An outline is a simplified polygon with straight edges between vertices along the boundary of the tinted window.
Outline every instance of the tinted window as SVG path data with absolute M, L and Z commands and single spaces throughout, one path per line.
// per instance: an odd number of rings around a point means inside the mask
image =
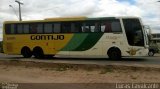
M 104 32 L 121 32 L 122 31 L 120 23 L 120 21 L 115 19 L 116 20 L 110 20 L 102 21 L 101 24 L 101 31 Z
M 18 24 L 17 27 L 17 32 L 18 34 L 22 34 L 23 32 L 23 25 L 22 24 Z
M 121 28 L 119 20 L 102 20 L 104 21 L 99 20 L 95 21 L 97 20 L 92 20 L 88 21 L 80 21 L 74 22 L 76 21 L 72 22 L 65 22 L 49 23 L 50 22 L 46 23 L 30 23 L 26 24 L 28 23 L 18 24 L 6 24 L 5 26 L 6 30 L 7 28 L 6 33 L 11 34 L 16 34 L 14 33 L 22 34 L 26 34 L 30 33 L 31 34 L 35 34 L 40 33 L 38 34 L 47 33 L 45 34 L 54 33 L 76 33 L 87 32 L 85 33 L 92 32 L 120 32 L 121 30 Z
M 104 32 L 112 32 L 111 23 L 106 21 L 105 21 L 101 23 L 101 31 Z
M 82 27 L 82 23 L 80 22 L 75 22 L 71 24 L 71 32 L 74 32 L 72 33 L 77 32 L 82 32 L 82 28 L 80 27 Z
M 44 33 L 53 33 L 53 25 L 51 23 L 48 23 L 44 24 Z
M 23 26 L 23 30 L 25 34 L 28 34 L 29 32 L 29 25 L 28 24 L 24 24 Z
M 96 27 L 96 23 L 93 21 L 88 21 L 84 23 L 83 22 L 82 31 L 83 32 L 95 32 L 99 29 L 97 28 L 98 24 Z
M 142 29 L 139 19 L 123 19 L 123 22 L 126 33 L 127 38 L 128 42 L 131 46 L 144 46 L 144 41 Z
M 71 23 L 62 23 L 61 26 L 62 26 L 61 29 L 61 33 L 64 33 L 71 32 Z
M 112 32 L 121 32 L 121 27 L 120 22 L 116 21 L 112 22 L 111 28 L 112 26 Z
M 89 23 L 83 23 L 82 30 L 82 32 L 90 32 L 91 30 L 90 31 L 90 27 Z
M 94 22 L 94 27 L 95 25 L 93 32 L 101 32 L 101 26 L 100 22 L 96 22 L 95 24 Z
M 30 24 L 30 33 L 32 34 L 37 33 L 37 24 Z
M 105 32 L 105 23 L 101 23 L 101 32 Z
M 6 24 L 5 27 L 5 32 L 6 34 L 10 34 L 11 32 L 11 25 L 10 24 Z
M 16 32 L 16 24 L 6 24 L 5 27 L 5 33 L 8 34 L 15 34 Z
M 71 32 L 76 32 L 76 28 L 74 23 L 72 23 L 71 26 Z
M 37 24 L 37 33 L 43 33 L 43 24 Z
M 54 26 L 54 32 L 56 33 L 60 33 L 60 31 L 61 25 L 59 23 L 55 23 Z

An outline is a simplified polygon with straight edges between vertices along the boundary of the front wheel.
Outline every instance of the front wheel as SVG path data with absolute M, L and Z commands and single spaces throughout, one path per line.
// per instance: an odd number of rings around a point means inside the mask
M 121 58 L 121 51 L 119 49 L 115 48 L 116 49 L 110 49 L 108 52 L 109 59 L 114 60 L 120 60 Z
M 154 56 L 154 52 L 153 51 L 149 51 L 148 54 L 150 56 Z

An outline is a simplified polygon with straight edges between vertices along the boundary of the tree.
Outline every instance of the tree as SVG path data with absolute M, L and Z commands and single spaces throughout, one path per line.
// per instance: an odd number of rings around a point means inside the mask
M 3 53 L 3 43 L 4 42 L 0 41 L 0 53 Z

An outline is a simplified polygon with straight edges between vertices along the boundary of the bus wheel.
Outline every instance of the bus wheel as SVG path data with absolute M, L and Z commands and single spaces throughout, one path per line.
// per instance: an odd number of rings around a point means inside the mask
M 23 47 L 21 51 L 21 55 L 22 54 L 24 58 L 29 58 L 33 55 L 32 54 L 31 50 L 27 47 Z
M 42 48 L 38 47 L 35 47 L 33 50 L 33 55 L 36 56 L 34 57 L 39 59 L 44 58 L 44 54 Z
M 110 49 L 109 49 L 108 53 L 107 53 L 109 57 L 109 59 L 114 60 L 120 60 L 121 58 L 121 51 L 117 48 L 112 48 Z
M 154 56 L 154 52 L 153 51 L 149 51 L 148 54 L 150 56 Z

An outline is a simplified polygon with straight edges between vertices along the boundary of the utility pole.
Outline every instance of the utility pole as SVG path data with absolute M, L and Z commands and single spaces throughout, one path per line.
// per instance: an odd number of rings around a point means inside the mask
M 23 5 L 23 3 L 17 0 L 14 1 L 17 2 L 19 5 L 19 21 L 22 21 L 21 12 L 21 5 Z

